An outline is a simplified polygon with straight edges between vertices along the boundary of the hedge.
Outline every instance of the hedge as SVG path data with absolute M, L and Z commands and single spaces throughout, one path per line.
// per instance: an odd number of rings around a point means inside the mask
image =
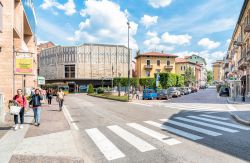
M 127 78 L 121 77 L 123 78 L 114 78 L 113 80 L 114 86 L 119 86 L 120 83 L 120 86 L 124 87 L 128 85 L 128 78 Z M 134 87 L 138 87 L 139 85 L 139 79 L 137 78 L 130 78 L 130 85 Z

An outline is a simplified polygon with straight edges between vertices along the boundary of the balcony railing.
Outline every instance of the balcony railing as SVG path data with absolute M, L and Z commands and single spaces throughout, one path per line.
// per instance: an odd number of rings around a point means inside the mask
M 165 65 L 164 68 L 168 70 L 171 69 L 173 69 L 173 66 L 171 65 Z
M 246 60 L 246 57 L 242 57 L 238 62 L 238 69 L 242 69 L 241 70 L 246 68 L 248 64 Z
M 153 67 L 153 65 L 145 65 L 144 68 L 147 69 L 152 69 Z
M 250 32 L 250 24 L 246 24 L 244 27 L 244 32 Z
M 250 61 L 250 50 L 247 51 L 246 60 L 249 61 Z

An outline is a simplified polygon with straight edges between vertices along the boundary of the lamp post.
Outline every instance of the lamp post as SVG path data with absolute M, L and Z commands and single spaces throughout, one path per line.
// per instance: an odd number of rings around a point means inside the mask
M 127 22 L 128 28 L 128 102 L 130 99 L 130 55 L 129 40 L 129 35 L 130 25 L 129 21 Z

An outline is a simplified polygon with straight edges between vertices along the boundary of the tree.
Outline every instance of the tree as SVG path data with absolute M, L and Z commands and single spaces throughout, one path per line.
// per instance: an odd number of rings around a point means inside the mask
M 212 72 L 211 70 L 207 72 L 207 81 L 210 85 L 212 83 L 213 79 L 213 70 Z
M 176 85 L 177 87 L 181 87 L 184 86 L 184 77 L 180 75 L 176 75 Z
M 94 93 L 94 88 L 92 84 L 89 84 L 88 93 L 89 94 L 90 94 Z
M 195 83 L 195 79 L 194 70 L 190 67 L 188 67 L 185 72 L 184 77 L 184 82 L 186 86 L 189 86 L 194 84 Z

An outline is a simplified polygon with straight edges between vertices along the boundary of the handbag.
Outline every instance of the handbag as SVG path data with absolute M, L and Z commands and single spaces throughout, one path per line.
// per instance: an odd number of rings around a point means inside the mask
M 20 112 L 22 108 L 18 106 L 10 106 L 10 113 L 14 115 L 19 115 Z

